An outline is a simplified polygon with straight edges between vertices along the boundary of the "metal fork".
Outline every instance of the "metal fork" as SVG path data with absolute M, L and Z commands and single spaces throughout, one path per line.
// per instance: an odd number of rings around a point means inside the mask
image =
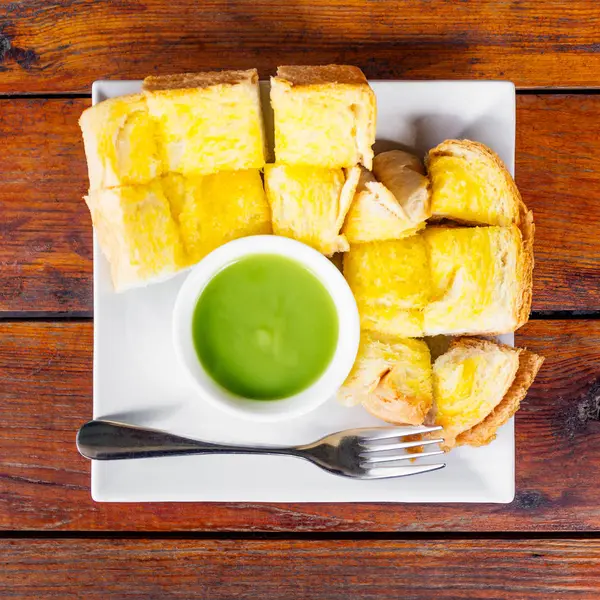
M 110 421 L 93 420 L 80 427 L 77 437 L 77 449 L 86 458 L 97 460 L 110 460 L 196 454 L 260 454 L 293 456 L 305 459 L 334 474 L 359 479 L 378 479 L 407 476 L 437 470 L 445 467 L 445 463 L 417 465 L 398 463 L 412 459 L 418 459 L 443 454 L 441 450 L 417 453 L 406 453 L 407 449 L 442 443 L 442 438 L 417 441 L 401 441 L 402 437 L 438 431 L 442 427 L 389 427 L 352 429 L 331 434 L 309 444 L 294 446 L 248 446 L 233 444 L 221 444 L 182 437 L 156 430 L 138 427 Z

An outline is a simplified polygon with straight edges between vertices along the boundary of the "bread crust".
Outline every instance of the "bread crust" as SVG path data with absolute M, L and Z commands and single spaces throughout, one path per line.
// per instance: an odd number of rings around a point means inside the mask
M 534 262 L 533 245 L 535 226 L 533 220 L 533 213 L 527 210 L 525 205 L 521 200 L 520 205 L 520 220 L 519 227 L 522 239 L 522 247 L 518 267 L 519 295 L 517 309 L 517 323 L 515 329 L 517 329 L 524 325 L 529 319 L 532 301 L 533 275 Z
M 181 89 L 204 88 L 216 85 L 234 85 L 242 83 L 258 84 L 258 73 L 256 69 L 250 69 L 248 70 L 233 70 L 175 74 L 174 75 L 152 76 L 146 77 L 143 82 L 143 90 L 149 92 L 164 91 L 168 90 Z
M 349 65 L 343 65 L 329 64 L 331 65 L 313 66 L 303 66 L 295 65 L 279 66 L 277 70 L 277 78 L 284 80 L 294 87 L 330 84 L 339 84 L 368 86 L 368 82 L 362 71 L 357 67 Z
M 497 405 L 487 417 L 469 430 L 457 436 L 456 445 L 463 445 L 480 446 L 488 444 L 496 438 L 497 430 L 509 420 L 516 413 L 527 393 L 544 361 L 543 357 L 524 349 L 513 348 L 496 342 L 496 345 L 519 353 L 519 366 L 514 380 L 501 402 Z M 454 343 L 475 347 L 485 340 L 475 340 L 467 338 L 462 338 Z M 489 345 L 495 342 L 484 341 Z
M 504 163 L 496 153 L 484 144 L 466 139 L 462 140 L 450 139 L 441 143 L 430 151 L 425 159 L 425 163 L 428 168 L 432 158 L 447 156 L 451 156 L 465 158 L 476 158 L 488 163 L 490 167 L 499 172 L 502 176 L 508 191 L 512 204 L 512 221 L 518 225 L 521 214 L 520 208 L 523 203 L 520 193 L 511 174 L 506 167 Z M 465 224 L 474 224 L 481 225 L 482 223 L 465 222 Z M 437 215 L 432 218 L 443 218 L 443 215 Z

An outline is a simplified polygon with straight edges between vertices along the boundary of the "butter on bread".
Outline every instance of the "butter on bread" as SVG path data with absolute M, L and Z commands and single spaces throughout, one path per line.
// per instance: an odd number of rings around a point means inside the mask
M 432 301 L 424 308 L 423 333 L 428 336 L 443 334 L 475 334 L 488 335 L 512 332 L 527 320 L 529 310 L 531 281 L 531 268 L 530 251 L 519 229 L 515 225 L 508 227 L 428 227 L 422 235 L 427 247 L 431 277 Z
M 160 180 L 156 180 L 147 185 L 129 186 L 92 191 L 85 199 L 90 211 L 99 244 L 110 264 L 111 276 L 115 290 L 120 292 L 131 288 L 166 279 L 185 267 L 187 263 L 179 230 L 171 214 L 169 203 L 164 194 Z
M 328 256 L 348 250 L 349 246 L 345 236 L 339 234 L 357 186 L 360 174 L 359 166 L 345 170 L 297 165 L 266 164 L 264 172 L 266 194 L 271 209 L 273 230 L 275 234 L 295 239 L 313 247 Z
M 353 245 L 344 257 L 344 274 L 355 297 L 359 311 L 362 329 L 390 335 L 405 337 L 423 337 L 423 309 L 429 304 L 432 286 L 425 241 L 421 234 L 401 239 Z
M 118 292 L 163 280 L 196 263 L 212 250 L 227 242 L 240 237 L 271 232 L 270 212 L 259 171 L 255 170 L 222 172 L 211 175 L 186 177 L 175 173 L 169 173 L 145 185 L 120 187 L 93 191 L 86 198 L 101 249 L 109 261 L 114 288 Z
M 156 124 L 149 114 L 145 96 L 141 94 L 109 98 L 85 110 L 78 121 L 82 131 L 91 190 L 95 190 L 123 185 L 146 184 L 162 173 L 162 166 Z
M 279 66 L 276 77 L 271 78 L 271 102 L 274 113 L 275 158 L 278 163 L 305 165 L 333 168 L 348 168 L 360 163 L 370 170 L 373 159 L 372 146 L 375 140 L 376 110 L 376 98 L 362 71 L 356 67 L 344 65 L 327 65 L 323 66 Z
M 245 71 L 229 71 L 148 77 L 144 81 L 144 90 L 150 114 L 157 120 L 165 171 L 191 175 L 204 175 L 224 170 L 228 171 L 263 168 L 265 161 L 265 139 L 256 68 Z
M 491 442 L 495 437 L 497 429 L 515 413 L 543 362 L 543 358 L 524 350 L 477 338 L 460 338 L 452 342 L 448 351 L 435 360 L 433 367 L 434 408 L 432 412 L 433 421 L 443 427 L 444 449 L 448 450 L 458 444 L 482 445 Z
M 224 171 L 210 175 L 185 177 L 177 174 L 170 174 L 163 179 L 163 184 L 173 215 L 179 226 L 189 264 L 195 264 L 214 249 L 234 239 L 251 235 L 268 234 L 272 232 L 270 211 L 266 198 L 260 173 L 257 169 L 230 172 Z
M 431 208 L 433 216 L 437 218 L 447 218 L 467 224 L 481 224 L 507 226 L 519 223 L 521 200 L 520 194 L 514 180 L 497 154 L 483 144 L 467 140 L 447 140 L 429 151 L 426 161 L 431 182 L 432 194 Z
M 366 169 L 362 168 L 360 177 L 355 196 L 347 215 L 342 231 L 351 244 L 398 239 L 413 235 L 425 226 L 425 222 L 415 223 L 409 218 L 401 204 L 384 184 L 376 180 L 372 173 Z
M 544 361 L 544 358 L 525 349 L 519 349 L 519 367 L 511 385 L 500 402 L 482 421 L 470 429 L 458 435 L 456 442 L 460 445 L 482 446 L 490 443 L 495 439 L 497 430 L 509 420 L 516 413 L 527 393 Z
M 384 336 L 362 331 L 360 345 L 356 361 L 346 381 L 337 394 L 341 403 L 350 406 L 361 403 L 368 412 L 389 423 L 418 425 L 422 423 L 432 404 L 432 371 L 430 354 L 426 342 L 419 340 Z

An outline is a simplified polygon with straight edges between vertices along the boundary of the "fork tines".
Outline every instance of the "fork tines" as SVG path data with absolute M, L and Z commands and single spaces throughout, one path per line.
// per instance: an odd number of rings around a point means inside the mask
M 427 452 L 405 452 L 409 449 L 443 443 L 443 438 L 403 441 L 391 441 L 392 439 L 431 433 L 442 430 L 439 426 L 423 427 L 398 427 L 363 429 L 357 437 L 359 444 L 362 449 L 359 455 L 360 464 L 368 478 L 385 478 L 416 474 L 440 469 L 445 467 L 445 463 L 418 465 L 408 465 L 402 461 L 413 460 L 444 454 L 443 450 L 435 450 Z

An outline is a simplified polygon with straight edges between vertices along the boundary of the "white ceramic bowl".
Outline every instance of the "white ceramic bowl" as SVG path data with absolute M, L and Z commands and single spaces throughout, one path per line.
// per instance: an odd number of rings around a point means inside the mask
M 313 410 L 331 398 L 343 383 L 353 365 L 358 349 L 360 333 L 359 316 L 355 300 L 349 286 L 340 272 L 328 259 L 315 250 L 299 242 L 287 238 L 269 235 L 242 238 L 228 243 L 213 251 L 194 267 L 180 289 L 175 305 L 173 320 L 173 338 L 176 352 L 180 361 L 194 380 L 197 390 L 205 401 L 232 414 L 256 421 L 276 421 L 299 416 Z M 223 268 L 241 258 L 253 254 L 274 254 L 284 256 L 301 263 L 319 279 L 329 293 L 336 307 L 339 327 L 338 342 L 332 359 L 322 376 L 311 386 L 298 394 L 284 399 L 265 401 L 246 399 L 230 393 L 213 380 L 204 369 L 197 356 L 192 338 L 192 318 L 197 301 L 205 286 Z

